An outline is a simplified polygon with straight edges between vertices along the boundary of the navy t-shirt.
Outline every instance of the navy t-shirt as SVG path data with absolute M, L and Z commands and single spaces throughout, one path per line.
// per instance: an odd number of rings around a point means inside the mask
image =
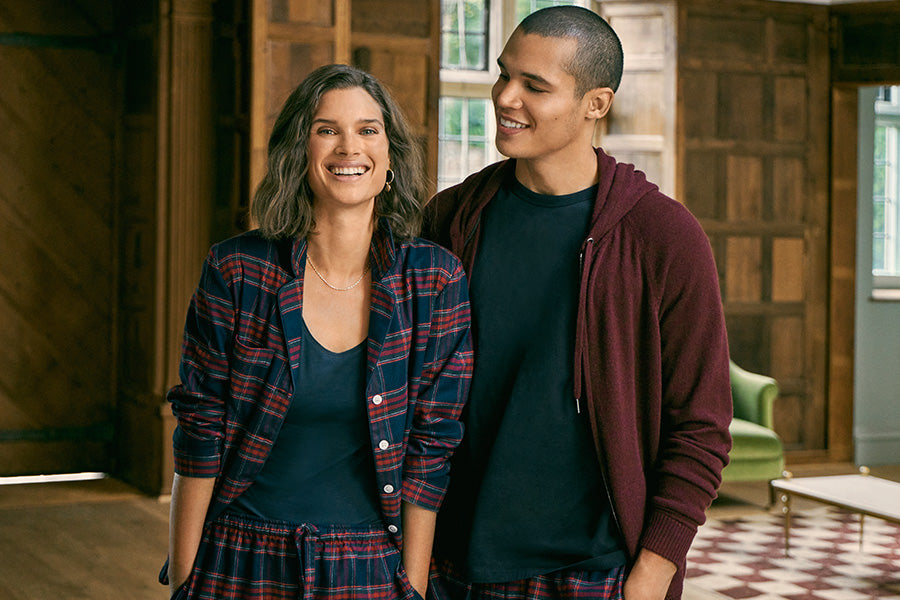
M 320 346 L 303 322 L 299 362 L 299 382 L 284 422 L 272 450 L 256 480 L 232 505 L 231 511 L 266 519 L 320 525 L 360 526 L 381 522 L 365 402 L 366 366 L 366 342 L 339 354 Z
M 603 570 L 625 564 L 625 553 L 613 522 L 586 411 L 577 412 L 573 389 L 574 338 L 580 273 L 579 259 L 597 187 L 561 197 L 536 194 L 511 177 L 488 205 L 482 217 L 482 231 L 470 281 L 476 359 L 463 443 L 454 457 L 451 484 L 440 515 L 436 552 L 453 560 L 475 582 L 512 581 L 564 569 Z

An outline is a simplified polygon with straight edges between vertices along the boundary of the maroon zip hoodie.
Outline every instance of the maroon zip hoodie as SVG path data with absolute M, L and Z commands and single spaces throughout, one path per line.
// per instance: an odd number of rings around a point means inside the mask
M 632 563 L 644 547 L 679 565 L 667 598 L 680 598 L 683 585 L 685 556 L 719 485 L 731 444 L 728 428 L 732 418 L 727 341 L 716 269 L 708 240 L 696 219 L 679 203 L 666 196 L 631 165 L 619 163 L 598 148 L 599 188 L 582 254 L 582 269 L 576 331 L 573 396 L 589 411 L 597 454 L 614 513 Z M 490 166 L 435 196 L 426 208 L 426 236 L 456 253 L 470 273 L 477 252 L 482 211 L 516 166 L 510 159 Z

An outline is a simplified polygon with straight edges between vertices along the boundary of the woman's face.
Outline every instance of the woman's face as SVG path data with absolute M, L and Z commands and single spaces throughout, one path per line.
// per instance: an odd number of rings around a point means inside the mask
M 331 90 L 323 95 L 312 121 L 308 152 L 308 182 L 313 193 L 313 204 L 318 210 L 329 206 L 350 208 L 370 205 L 374 210 L 374 198 L 385 186 L 386 172 L 389 167 L 389 144 L 380 107 L 372 97 L 361 87 Z

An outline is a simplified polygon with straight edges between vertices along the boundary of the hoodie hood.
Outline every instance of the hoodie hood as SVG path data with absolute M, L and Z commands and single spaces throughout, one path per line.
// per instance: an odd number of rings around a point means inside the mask
M 467 271 L 471 269 L 478 240 L 478 230 L 484 208 L 496 194 L 505 180 L 514 173 L 516 162 L 513 158 L 491 165 L 482 171 L 470 176 L 460 184 L 448 191 L 455 197 L 455 201 L 443 202 L 443 206 L 432 201 L 426 209 L 426 217 L 431 225 L 432 239 L 443 245 L 461 250 L 460 254 Z M 657 191 L 658 187 L 647 180 L 644 174 L 629 164 L 619 163 L 601 149 L 596 148 L 599 171 L 598 190 L 592 213 L 587 239 L 599 240 L 616 226 L 646 194 Z M 452 210 L 459 206 L 466 207 L 462 210 Z M 450 237 L 442 239 L 441 232 Z M 443 214 L 452 209 L 451 215 Z
M 618 162 L 602 150 L 596 148 L 599 170 L 598 192 L 591 219 L 588 237 L 597 241 L 614 228 L 634 207 L 642 197 L 649 193 L 658 191 L 658 186 L 648 181 L 644 173 L 635 169 L 634 165 Z

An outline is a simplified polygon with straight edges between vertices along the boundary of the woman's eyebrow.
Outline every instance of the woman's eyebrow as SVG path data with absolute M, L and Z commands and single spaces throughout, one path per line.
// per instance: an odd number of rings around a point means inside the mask
M 383 125 L 382 120 L 377 118 L 366 118 L 357 120 L 357 124 L 369 124 L 373 123 Z M 334 120 L 323 118 L 317 118 L 312 121 L 313 124 L 321 123 L 324 124 L 335 125 L 338 123 Z

